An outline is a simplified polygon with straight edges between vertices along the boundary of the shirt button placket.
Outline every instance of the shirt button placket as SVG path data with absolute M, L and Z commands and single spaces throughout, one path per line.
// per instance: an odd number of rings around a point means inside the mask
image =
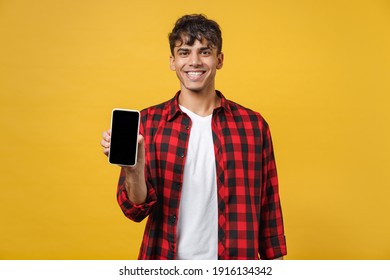
M 184 135 L 186 135 L 181 139 L 184 141 L 188 140 L 188 134 L 190 130 L 190 126 L 189 121 L 187 118 L 184 122 L 185 130 L 184 132 L 180 132 Z M 179 157 L 183 159 L 185 156 L 185 150 L 183 150 L 179 155 Z M 183 149 L 185 149 L 184 147 Z
M 174 234 L 172 233 L 170 234 L 168 234 L 169 250 L 170 250 L 169 255 L 170 256 L 169 259 L 173 259 L 175 249 L 175 245 Z M 177 220 L 177 216 L 175 214 L 171 214 L 173 215 L 168 216 L 168 223 L 173 230 L 174 231 Z
M 186 117 L 182 122 L 183 127 L 179 135 L 179 143 L 177 153 L 176 155 L 181 159 L 177 164 L 177 168 L 175 169 L 176 177 L 173 179 L 177 181 L 174 184 L 174 193 L 179 196 L 177 199 L 179 200 L 180 195 L 182 177 L 184 165 L 184 162 L 186 154 L 186 146 L 190 130 L 190 120 Z M 177 221 L 176 211 L 179 209 L 174 209 L 176 206 L 170 210 L 172 211 L 168 218 L 168 224 L 170 229 L 174 232 L 176 231 Z M 176 235 L 172 232 L 169 236 L 172 238 L 168 238 L 169 246 L 169 256 L 173 256 L 175 251 L 176 245 L 174 238 L 172 237 Z
M 169 215 L 169 219 L 168 217 L 169 222 L 171 225 L 175 225 L 176 223 L 176 219 L 177 221 L 176 215 L 171 215 L 170 217 Z

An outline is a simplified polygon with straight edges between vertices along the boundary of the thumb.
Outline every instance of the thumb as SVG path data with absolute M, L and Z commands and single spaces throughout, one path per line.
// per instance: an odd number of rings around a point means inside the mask
M 137 164 L 144 164 L 145 160 L 145 152 L 144 137 L 140 134 L 139 133 L 137 141 L 138 143 L 138 149 L 137 160 Z

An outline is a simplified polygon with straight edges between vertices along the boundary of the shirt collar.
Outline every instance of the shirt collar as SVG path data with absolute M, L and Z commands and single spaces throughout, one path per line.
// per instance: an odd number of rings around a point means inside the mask
M 182 112 L 179 106 L 179 102 L 178 100 L 180 93 L 180 91 L 178 91 L 175 96 L 175 97 L 171 99 L 168 103 L 167 109 L 169 110 L 167 118 L 168 122 L 169 121 L 173 120 L 176 116 L 182 113 Z M 221 98 L 221 103 L 220 107 L 213 109 L 218 111 L 223 110 L 231 114 L 231 111 L 228 100 L 226 99 L 220 91 L 216 90 L 217 95 Z

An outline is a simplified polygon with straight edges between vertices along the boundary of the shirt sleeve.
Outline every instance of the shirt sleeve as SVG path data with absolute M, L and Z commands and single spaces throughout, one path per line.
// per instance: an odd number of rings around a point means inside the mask
M 266 122 L 263 131 L 263 144 L 262 159 L 263 163 L 262 170 L 261 208 L 260 232 L 259 241 L 259 251 L 261 259 L 273 259 L 281 257 L 287 254 L 286 242 L 284 232 L 283 220 L 281 207 L 278 186 L 278 180 L 272 141 L 270 131 Z
M 148 216 L 157 200 L 157 197 L 154 189 L 146 179 L 146 184 L 148 189 L 147 193 L 147 197 L 145 203 L 139 204 L 135 204 L 128 199 L 127 192 L 125 188 L 125 173 L 122 167 L 119 179 L 117 191 L 117 200 L 121 209 L 126 217 L 136 222 L 141 222 L 144 218 Z

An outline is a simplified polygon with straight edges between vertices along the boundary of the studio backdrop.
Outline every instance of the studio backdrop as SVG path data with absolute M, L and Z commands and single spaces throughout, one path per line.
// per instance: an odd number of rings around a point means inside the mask
M 390 259 L 390 181 L 389 177 L 390 157 L 389 147 L 390 95 L 390 4 L 387 0 L 273 1 L 184 1 L 77 0 L 1 0 L 0 8 L 0 259 L 136 259 L 146 222 L 137 224 L 124 217 L 116 202 L 116 186 L 120 168 L 109 164 L 100 147 L 101 133 L 109 128 L 111 110 L 116 107 L 140 110 L 172 98 L 180 86 L 175 73 L 169 70 L 169 48 L 167 36 L 177 18 L 187 13 L 202 13 L 215 20 L 221 25 L 223 36 L 224 67 L 217 73 L 217 87 L 226 97 L 261 113 L 271 127 L 278 171 L 288 250 L 287 259 Z

